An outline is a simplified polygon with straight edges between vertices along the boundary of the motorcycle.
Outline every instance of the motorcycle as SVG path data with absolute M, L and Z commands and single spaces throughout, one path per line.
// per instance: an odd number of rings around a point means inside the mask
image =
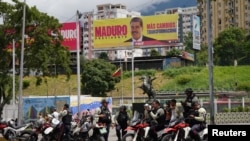
M 58 120 L 55 118 L 53 118 L 50 125 L 46 125 L 49 127 L 45 128 L 45 129 L 42 133 L 42 137 L 41 141 L 48 141 L 55 140 L 59 139 L 61 134 L 59 134 L 63 131 L 62 129 L 62 125 L 59 120 Z
M 192 141 L 192 138 L 190 136 L 191 127 L 190 127 L 188 123 L 187 123 L 183 120 L 177 120 L 175 121 L 170 123 L 168 127 L 164 130 L 165 134 L 162 139 L 162 141 Z M 206 139 L 207 141 L 208 134 L 208 130 L 206 126 L 203 130 L 198 133 L 201 139 L 205 141 Z
M 8 123 L 5 121 L 0 121 L 0 133 L 3 133 L 4 130 L 3 129 L 7 127 L 8 127 Z
M 74 140 L 75 141 L 88 141 L 90 137 L 90 133 L 89 132 L 92 127 L 93 124 L 91 120 L 91 117 L 87 117 L 86 119 L 81 120 L 81 122 L 76 126 L 78 127 L 75 127 L 72 133 L 72 137 Z
M 28 141 L 37 141 L 38 137 L 38 135 L 34 132 L 35 131 L 28 129 L 32 127 L 32 123 L 27 123 L 23 125 L 19 126 L 15 126 L 15 124 L 14 120 L 12 120 L 8 122 L 8 126 L 3 129 L 3 133 L 2 133 L 4 138 L 7 140 L 16 140 L 16 139 Z
M 96 124 L 93 128 L 92 127 L 88 133 L 89 135 L 89 141 L 105 141 L 104 135 L 107 134 L 107 129 L 105 124 L 101 123 L 96 123 Z
M 135 111 L 134 114 L 133 119 L 132 117 L 131 125 L 126 128 L 125 130 L 128 131 L 132 131 L 134 132 L 129 132 L 122 137 L 122 141 L 132 140 L 135 141 L 148 141 L 153 139 L 148 135 L 149 133 L 150 126 L 149 125 L 147 122 L 143 122 L 141 119 L 138 111 Z M 164 128 L 163 130 L 157 131 L 157 134 L 158 140 L 162 140 L 161 139 L 164 134 Z

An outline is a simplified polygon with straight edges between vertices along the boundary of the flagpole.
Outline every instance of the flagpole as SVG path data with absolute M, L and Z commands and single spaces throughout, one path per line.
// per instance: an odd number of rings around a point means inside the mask
M 121 57 L 120 58 L 120 65 L 121 71 L 121 75 L 122 87 L 121 85 L 122 89 L 122 93 L 121 91 L 122 99 L 121 103 L 123 106 L 123 67 L 121 61 Z M 121 53 L 120 55 L 121 56 Z

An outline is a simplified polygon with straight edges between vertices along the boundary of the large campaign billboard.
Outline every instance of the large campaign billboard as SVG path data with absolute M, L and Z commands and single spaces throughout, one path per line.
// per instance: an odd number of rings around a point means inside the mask
M 65 23 L 61 24 L 63 25 L 61 29 L 60 30 L 61 36 L 62 34 L 63 40 L 62 45 L 65 46 L 67 46 L 70 52 L 71 51 L 77 51 L 77 36 L 78 38 L 77 33 L 76 22 L 70 22 L 69 23 Z M 79 36 L 80 34 L 80 29 L 79 31 Z M 78 25 L 80 25 L 79 23 Z
M 97 20 L 93 21 L 94 45 L 94 49 L 100 49 L 118 47 L 128 47 L 133 45 L 136 46 L 154 46 L 156 45 L 161 46 L 165 46 L 169 45 L 178 41 L 178 14 L 168 14 L 170 15 L 162 14 L 164 15 L 144 16 L 140 17 L 122 18 L 115 19 Z

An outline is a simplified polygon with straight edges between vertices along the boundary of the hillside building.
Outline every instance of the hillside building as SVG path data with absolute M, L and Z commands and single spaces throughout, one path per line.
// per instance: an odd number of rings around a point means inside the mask
M 213 41 L 218 37 L 219 33 L 228 28 L 232 26 L 242 28 L 249 32 L 250 26 L 250 0 L 217 0 L 215 1 L 211 1 L 211 11 L 212 39 Z M 207 5 L 206 0 L 198 0 L 198 4 L 199 14 L 201 18 L 201 41 L 204 45 L 208 43 L 207 38 L 207 30 L 208 24 L 207 26 L 208 21 L 207 16 Z

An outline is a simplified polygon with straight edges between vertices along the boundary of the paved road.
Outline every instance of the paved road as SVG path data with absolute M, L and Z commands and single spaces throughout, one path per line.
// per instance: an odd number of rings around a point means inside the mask
M 117 141 L 116 132 L 115 133 L 115 128 L 112 129 L 111 127 L 109 137 L 109 141 Z M 0 137 L 0 141 L 6 141 L 2 136 L 1 134 Z M 42 136 L 38 137 L 40 138 Z M 39 141 L 39 139 L 38 140 Z

